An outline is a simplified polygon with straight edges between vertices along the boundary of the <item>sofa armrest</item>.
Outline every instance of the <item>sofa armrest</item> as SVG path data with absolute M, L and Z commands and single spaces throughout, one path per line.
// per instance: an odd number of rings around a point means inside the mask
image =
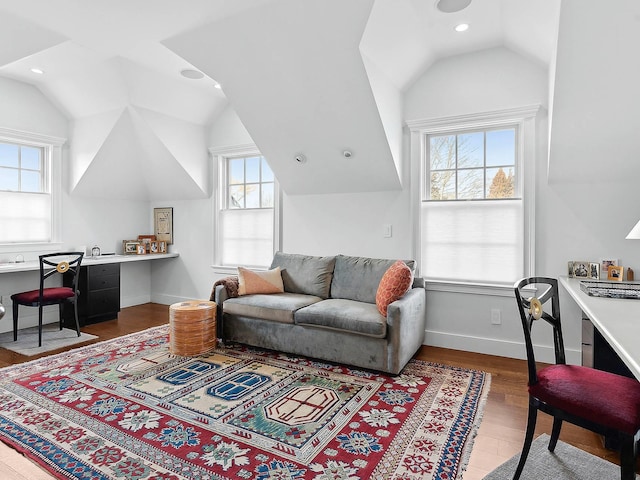
M 216 285 L 212 293 L 212 298 L 209 299 L 216 303 L 217 327 L 217 338 L 223 338 L 222 332 L 223 328 L 223 302 L 229 298 L 226 288 L 222 285 Z
M 387 309 L 387 325 L 389 341 L 389 347 L 388 358 L 393 370 L 397 372 L 404 366 L 420 347 L 424 339 L 426 324 L 426 290 L 422 288 L 412 288 L 400 299 L 390 304 Z

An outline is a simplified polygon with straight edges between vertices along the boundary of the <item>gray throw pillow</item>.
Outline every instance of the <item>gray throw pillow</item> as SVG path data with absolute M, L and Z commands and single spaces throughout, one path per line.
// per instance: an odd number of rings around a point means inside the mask
M 328 298 L 330 290 L 332 277 L 335 263 L 335 256 L 320 257 L 297 254 L 289 254 L 278 251 L 275 255 L 270 268 L 280 267 L 282 274 L 282 278 L 285 292 L 306 294 L 320 297 L 324 299 Z
M 331 286 L 331 298 L 337 298 L 353 300 L 371 303 L 376 303 L 376 294 L 380 281 L 387 270 L 396 260 L 394 259 L 377 259 L 365 257 L 358 257 L 339 255 L 336 258 L 333 278 Z M 404 260 L 414 274 L 415 272 L 415 260 Z

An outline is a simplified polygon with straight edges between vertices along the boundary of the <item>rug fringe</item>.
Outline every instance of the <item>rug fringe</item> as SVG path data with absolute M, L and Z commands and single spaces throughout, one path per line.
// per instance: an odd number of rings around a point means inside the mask
M 462 480 L 468 466 L 477 434 L 484 415 L 484 412 L 490 389 L 492 377 L 490 373 L 485 372 L 485 379 L 481 395 L 478 404 L 478 406 L 471 430 L 461 454 L 460 466 L 456 478 L 458 480 Z

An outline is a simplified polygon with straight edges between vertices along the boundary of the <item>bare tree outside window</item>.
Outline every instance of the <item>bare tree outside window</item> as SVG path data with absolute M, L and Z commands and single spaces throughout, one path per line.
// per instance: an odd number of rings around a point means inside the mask
M 429 200 L 467 200 L 513 198 L 515 193 L 515 129 L 506 129 L 433 136 L 429 138 L 430 145 L 429 170 Z

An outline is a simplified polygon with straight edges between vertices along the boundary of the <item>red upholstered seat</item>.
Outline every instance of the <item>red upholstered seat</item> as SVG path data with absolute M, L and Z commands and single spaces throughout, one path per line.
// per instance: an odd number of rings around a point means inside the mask
M 636 433 L 640 427 L 640 382 L 634 379 L 590 368 L 572 365 L 558 365 L 547 366 L 537 372 L 538 383 L 529 387 L 529 393 L 540 400 L 550 405 L 580 417 L 597 419 L 598 423 L 606 426 L 632 435 Z
M 74 290 L 68 287 L 53 287 L 43 289 L 43 299 L 44 303 L 56 301 L 74 297 Z M 31 291 L 23 292 L 11 296 L 11 299 L 16 301 L 21 304 L 37 303 L 39 300 L 39 290 L 33 290 Z

